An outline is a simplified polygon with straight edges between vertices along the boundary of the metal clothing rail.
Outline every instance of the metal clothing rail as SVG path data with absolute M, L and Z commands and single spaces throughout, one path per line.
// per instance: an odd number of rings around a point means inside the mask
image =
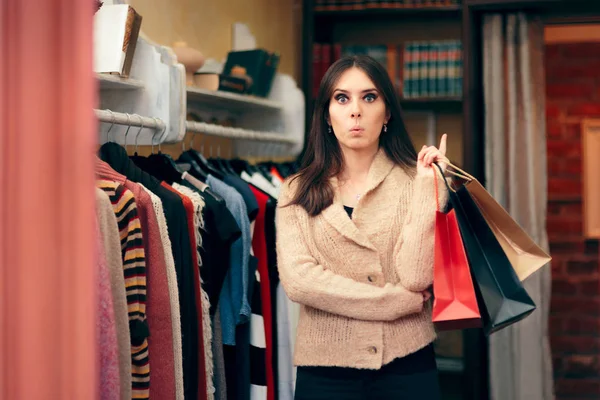
M 296 140 L 287 136 L 280 134 L 269 132 L 256 131 L 238 128 L 221 126 L 202 122 L 186 121 L 186 130 L 190 132 L 235 139 L 251 140 L 256 141 L 273 142 L 292 145 L 297 143 Z
M 95 109 L 94 111 L 98 120 L 102 122 L 135 127 L 142 127 L 151 129 L 155 129 L 162 132 L 166 129 L 166 125 L 161 119 L 154 117 L 146 117 L 135 114 L 130 114 L 118 112 L 114 112 L 110 110 L 101 110 Z

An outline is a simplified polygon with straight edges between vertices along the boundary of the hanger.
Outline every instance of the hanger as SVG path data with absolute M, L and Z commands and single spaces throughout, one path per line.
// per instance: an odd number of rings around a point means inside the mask
M 131 161 L 132 161 L 139 167 L 141 163 L 143 163 L 145 159 L 145 157 L 139 156 L 138 151 L 138 138 L 140 134 L 144 127 L 143 120 L 141 116 L 137 116 L 140 118 L 141 126 L 136 135 L 135 140 L 135 146 L 134 155 L 129 157 Z M 152 152 L 153 150 L 153 140 L 152 142 Z
M 220 171 L 225 175 L 232 174 L 237 174 L 233 170 L 228 160 L 221 158 L 220 151 L 220 143 L 217 148 L 217 158 L 213 158 L 209 159 L 209 161 L 214 167 Z
M 138 115 L 138 116 L 140 119 L 140 124 L 141 126 L 136 135 L 134 141 L 134 156 L 138 156 L 138 138 L 140 134 L 144 127 L 143 119 L 142 117 Z
M 224 174 L 220 171 L 213 167 L 203 155 L 203 154 L 199 152 L 194 149 L 191 149 L 185 153 L 191 157 L 191 159 L 195 160 L 199 167 L 203 169 L 206 173 L 212 175 L 216 178 L 220 180 L 224 180 Z M 202 150 L 204 146 L 202 143 Z M 181 159 L 184 155 L 182 153 Z
M 160 143 L 159 144 L 159 150 L 157 154 L 150 155 L 149 160 L 152 163 L 156 163 L 157 172 L 161 173 L 164 180 L 170 184 L 174 182 L 180 183 L 182 178 L 183 171 L 177 164 L 173 158 L 168 154 L 162 153 Z M 161 133 L 161 138 L 166 129 L 166 125 L 164 129 Z
M 272 182 L 274 178 L 273 177 L 270 171 L 269 166 L 264 163 L 260 163 L 256 165 L 256 168 L 261 175 L 270 182 Z M 271 156 L 268 151 L 270 151 L 272 146 L 275 146 L 271 143 L 266 145 L 266 152 L 267 156 L 271 158 Z
M 193 159 L 206 175 L 210 174 L 220 180 L 224 180 L 224 174 L 212 165 L 203 155 L 204 151 L 204 139 L 201 144 L 201 151 L 199 152 L 192 148 L 180 156 L 180 160 L 186 160 Z M 203 122 L 202 117 L 192 110 L 187 113 L 187 119 L 192 121 L 199 122 Z
M 182 152 L 180 156 L 177 161 L 176 161 L 178 165 L 184 164 L 189 165 L 189 169 L 185 170 L 191 175 L 205 184 L 208 176 L 205 170 L 203 170 L 193 157 L 186 151 L 182 141 Z M 194 134 L 190 143 L 190 150 L 193 150 Z
M 201 181 L 205 186 L 204 188 L 200 188 L 200 190 L 203 194 L 211 197 L 217 202 L 221 204 L 225 204 L 225 200 L 220 196 L 212 191 L 206 183 L 208 177 L 206 172 L 202 168 L 196 161 L 193 156 L 195 150 L 193 148 L 193 144 L 195 136 L 192 136 L 192 139 L 190 143 L 190 152 L 185 152 L 180 155 L 179 160 L 188 160 L 190 167 L 189 173 L 197 179 Z M 183 150 L 186 148 L 182 148 Z M 202 148 L 203 150 L 203 143 Z
M 108 112 L 111 114 L 112 118 L 112 122 L 109 128 L 106 133 L 106 142 L 104 143 L 108 143 L 110 141 L 109 134 L 109 133 L 115 124 L 115 116 L 113 112 L 109 109 L 107 109 L 107 113 Z
M 156 154 L 152 154 L 148 157 L 135 156 L 131 157 L 132 161 L 142 169 L 156 178 L 164 181 L 169 184 L 180 183 L 182 179 L 183 172 L 176 164 L 170 155 L 162 153 L 159 142 L 159 152 Z M 166 129 L 166 125 L 159 135 L 162 137 Z M 153 136 L 152 142 L 154 145 L 154 139 L 156 132 Z M 158 126 L 158 118 L 155 118 Z
M 224 160 L 223 161 L 228 172 L 233 175 L 236 175 L 236 173 L 232 166 L 230 161 L 233 159 L 233 146 L 230 146 L 230 149 L 229 158 Z
M 128 124 L 126 131 L 124 135 L 124 145 L 126 152 L 127 150 L 127 139 L 128 133 L 131 127 L 131 118 L 130 120 L 131 115 L 128 113 L 126 113 L 127 119 L 127 126 Z

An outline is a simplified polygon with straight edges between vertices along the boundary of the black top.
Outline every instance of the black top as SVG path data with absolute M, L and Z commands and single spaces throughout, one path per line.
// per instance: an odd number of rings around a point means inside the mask
M 241 236 L 241 231 L 236 221 L 224 202 L 218 202 L 211 196 L 201 192 L 200 193 L 205 202 L 205 206 L 203 210 L 204 228 L 201 232 L 202 236 L 202 246 L 199 251 L 202 261 L 201 275 L 202 279 L 202 285 L 208 295 L 210 304 L 210 314 L 213 316 L 217 309 L 220 293 L 230 266 L 230 245 Z
M 353 208 L 354 207 L 349 207 L 344 205 L 344 208 L 350 218 L 352 218 Z

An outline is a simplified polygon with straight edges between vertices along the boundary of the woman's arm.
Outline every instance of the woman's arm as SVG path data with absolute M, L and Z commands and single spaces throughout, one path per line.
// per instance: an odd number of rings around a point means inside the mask
M 413 189 L 411 204 L 403 226 L 401 234 L 394 247 L 394 263 L 400 283 L 409 290 L 417 292 L 425 290 L 430 287 L 433 282 L 436 207 L 434 181 L 434 166 L 418 172 L 413 182 Z M 438 171 L 435 176 L 438 181 L 438 197 L 440 208 L 444 208 L 448 200 L 448 192 L 444 182 Z
M 334 273 L 319 265 L 311 253 L 304 238 L 306 233 L 301 226 L 301 218 L 308 218 L 307 214 L 298 206 L 281 207 L 277 208 L 277 248 L 278 266 L 281 282 L 288 296 L 292 301 L 332 313 L 355 319 L 378 321 L 390 321 L 422 310 L 424 299 L 422 293 L 409 291 L 402 287 L 389 284 L 383 287 L 362 283 Z M 289 203 L 288 186 L 284 185 L 279 201 L 282 206 Z

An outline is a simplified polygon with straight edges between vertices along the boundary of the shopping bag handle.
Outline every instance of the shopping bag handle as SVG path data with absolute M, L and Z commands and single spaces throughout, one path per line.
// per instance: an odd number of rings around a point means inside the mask
M 432 167 L 433 172 L 434 176 L 434 187 L 435 195 L 436 207 L 436 211 L 438 211 L 443 212 L 440 208 L 439 202 L 438 183 L 437 174 L 436 169 Z M 439 173 L 441 177 L 445 184 L 446 187 L 450 193 L 450 191 L 455 192 L 455 191 L 448 183 L 444 175 L 444 173 L 442 169 L 437 163 L 438 162 L 434 162 L 433 165 L 435 165 L 439 171 Z
M 432 170 L 434 177 L 434 190 L 436 206 L 436 211 L 441 211 L 439 205 L 439 201 L 438 184 L 437 173 L 435 168 L 432 168 Z
M 444 173 L 442 169 L 438 163 L 434 161 L 433 165 L 435 165 L 439 171 L 440 174 L 443 180 L 448 191 L 456 192 L 448 183 L 444 175 Z M 438 210 L 439 208 L 439 203 L 437 181 L 437 176 L 435 176 L 434 177 L 434 185 L 436 197 L 436 202 Z M 435 168 L 433 171 L 435 175 L 437 175 Z
M 448 167 L 450 167 L 458 172 L 453 171 L 447 168 L 446 167 L 446 172 L 458 177 L 464 179 L 468 181 L 472 181 L 476 180 L 473 176 L 451 163 L 449 159 L 445 157 L 440 160 L 441 161 L 445 163 L 446 163 Z

